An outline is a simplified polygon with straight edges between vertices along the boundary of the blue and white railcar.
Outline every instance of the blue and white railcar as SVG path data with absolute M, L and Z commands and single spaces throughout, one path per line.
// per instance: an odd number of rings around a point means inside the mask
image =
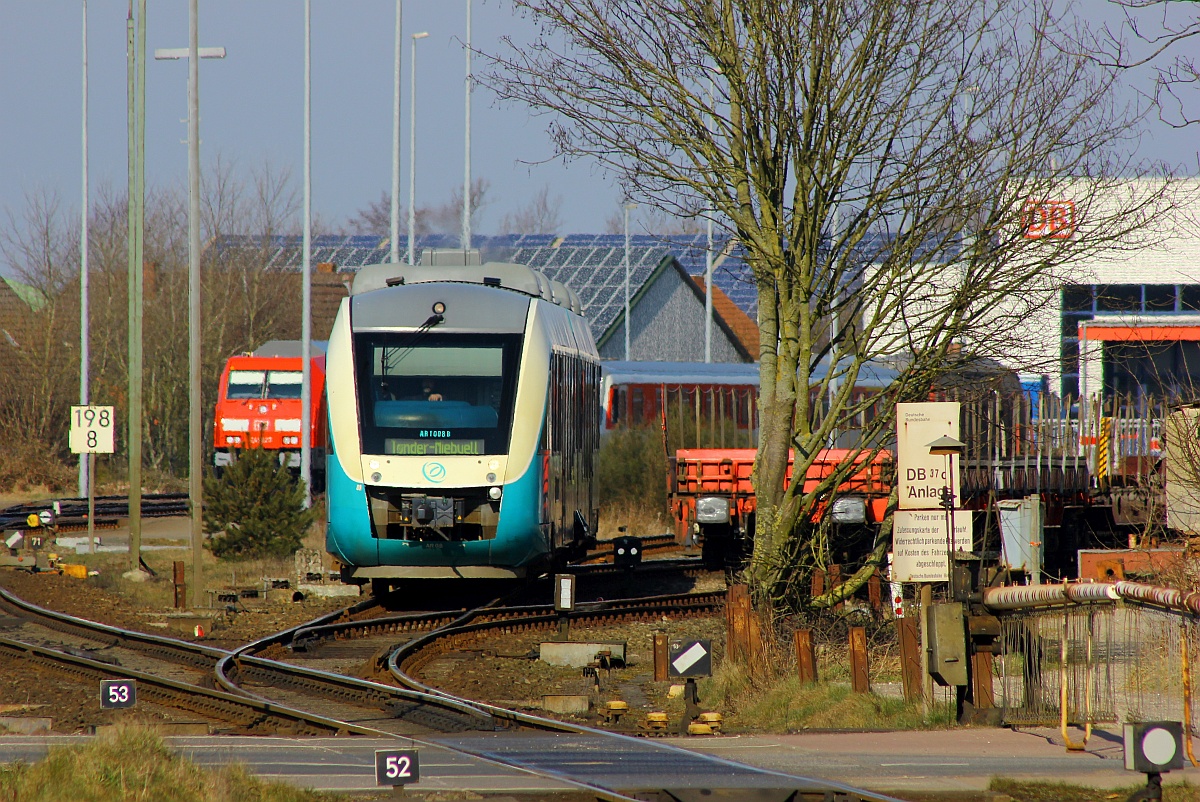
M 406 578 L 516 578 L 584 552 L 596 527 L 597 509 L 593 479 L 598 433 L 600 367 L 594 342 L 574 292 L 523 265 L 489 263 L 481 265 L 379 265 L 362 268 L 337 314 L 328 346 L 326 367 L 329 420 L 327 550 L 341 563 L 343 580 L 384 588 Z

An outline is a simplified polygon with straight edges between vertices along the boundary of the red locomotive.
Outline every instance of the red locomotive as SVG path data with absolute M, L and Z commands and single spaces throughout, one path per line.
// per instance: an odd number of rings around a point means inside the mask
M 214 469 L 218 474 L 235 460 L 237 450 L 252 447 L 278 451 L 280 463 L 299 471 L 301 460 L 301 419 L 302 362 L 301 341 L 269 341 L 252 353 L 230 356 L 222 372 L 214 418 Z M 327 438 L 327 418 L 325 404 L 325 343 L 313 343 L 311 351 L 311 444 L 313 488 L 322 489 Z

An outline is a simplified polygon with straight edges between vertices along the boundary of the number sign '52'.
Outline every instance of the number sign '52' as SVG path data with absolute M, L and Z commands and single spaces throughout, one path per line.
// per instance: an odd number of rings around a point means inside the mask
M 408 750 L 375 750 L 375 756 L 376 774 L 377 784 L 381 786 L 401 786 L 418 782 L 420 778 L 418 749 Z
M 76 405 L 71 407 L 71 426 L 69 436 L 69 446 L 72 453 L 114 453 L 114 410 L 113 406 Z

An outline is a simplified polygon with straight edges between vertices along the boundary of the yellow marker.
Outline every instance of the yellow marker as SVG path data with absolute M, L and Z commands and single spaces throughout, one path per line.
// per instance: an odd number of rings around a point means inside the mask
M 38 514 L 32 513 L 27 516 L 26 522 L 30 528 L 36 528 L 40 527 L 40 520 Z

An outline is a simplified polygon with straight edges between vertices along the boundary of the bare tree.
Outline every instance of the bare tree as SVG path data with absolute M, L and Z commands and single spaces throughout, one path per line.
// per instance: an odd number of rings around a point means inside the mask
M 1071 260 L 1133 243 L 1137 232 L 1169 207 L 1170 181 L 1129 183 L 1158 173 L 1121 155 L 1135 122 L 1114 97 L 1115 72 L 1080 54 L 1094 45 L 1060 5 L 1041 0 L 993 0 L 964 4 L 919 0 L 849 0 L 822 4 L 797 0 L 515 0 L 539 25 L 540 39 L 492 56 L 486 81 L 500 96 L 551 114 L 550 128 L 561 156 L 594 160 L 617 176 L 627 197 L 688 220 L 710 215 L 744 246 L 758 291 L 761 431 L 755 475 L 758 504 L 754 551 L 747 575 L 761 598 L 780 600 L 796 590 L 789 583 L 806 565 L 821 564 L 839 547 L 817 513 L 861 460 L 888 441 L 894 401 L 927 398 L 931 382 L 969 358 L 1017 355 L 1028 337 L 1027 320 L 1048 301 Z M 862 430 L 862 443 L 822 480 L 803 481 L 826 442 L 872 408 L 878 413 Z M 854 389 L 864 364 L 883 360 L 905 368 L 883 399 L 863 399 Z M 1032 224 L 1058 199 L 1068 203 L 1070 223 L 1049 230 Z M 790 451 L 794 456 L 793 481 L 786 482 Z
M 1155 78 L 1150 96 L 1162 121 L 1174 127 L 1184 127 L 1200 121 L 1195 94 L 1200 82 L 1200 63 L 1188 46 L 1190 40 L 1200 34 L 1200 18 L 1189 4 L 1162 0 L 1109 0 L 1121 13 L 1120 23 L 1106 23 L 1103 28 L 1103 46 L 1096 55 L 1107 65 L 1130 69 L 1146 67 L 1153 70 Z
M 76 400 L 78 381 L 72 382 L 72 368 L 78 368 L 78 339 L 62 336 L 72 329 L 72 307 L 62 299 L 63 291 L 78 274 L 78 225 L 53 191 L 26 192 L 24 209 L 19 218 L 9 209 L 7 223 L 0 235 L 0 253 L 17 279 L 5 282 L 0 305 L 5 314 L 0 352 L 7 379 L 0 391 L 0 434 L 11 447 L 0 461 L 0 482 L 8 484 L 30 479 L 56 488 L 66 476 L 56 469 L 65 457 L 68 406 Z
M 370 202 L 367 207 L 358 210 L 355 215 L 348 220 L 345 227 L 347 233 L 385 237 L 389 235 L 391 215 L 390 207 L 391 197 L 388 192 L 382 191 L 379 200 Z M 401 208 L 401 218 L 406 219 L 405 211 Z
M 461 187 L 456 187 L 452 192 L 449 200 L 441 205 L 417 207 L 414 217 L 414 227 L 418 236 L 434 233 L 454 233 L 460 230 L 463 204 Z M 357 234 L 371 234 L 386 238 L 390 234 L 391 206 L 391 195 L 385 191 L 381 195 L 379 200 L 372 202 L 347 221 L 344 231 Z M 487 194 L 490 185 L 486 179 L 478 178 L 472 182 L 471 197 L 471 217 L 473 230 L 488 203 Z M 402 235 L 407 235 L 407 210 L 401 205 Z
M 463 195 L 461 186 L 453 188 L 449 201 L 443 204 L 425 209 L 425 224 L 429 233 L 451 234 L 460 232 L 463 207 Z M 471 186 L 471 218 L 473 231 L 481 218 L 489 201 L 487 195 L 491 183 L 482 178 L 475 178 Z
M 524 234 L 554 234 L 560 231 L 562 224 L 559 210 L 563 200 L 561 196 L 551 196 L 549 187 L 544 185 L 527 205 L 511 212 L 506 212 L 501 219 L 498 229 L 499 233 Z
M 655 207 L 639 207 L 630 217 L 630 233 L 672 236 L 679 235 L 699 234 L 705 230 L 703 217 L 680 217 Z M 619 206 L 605 219 L 605 234 L 624 234 L 624 212 Z

